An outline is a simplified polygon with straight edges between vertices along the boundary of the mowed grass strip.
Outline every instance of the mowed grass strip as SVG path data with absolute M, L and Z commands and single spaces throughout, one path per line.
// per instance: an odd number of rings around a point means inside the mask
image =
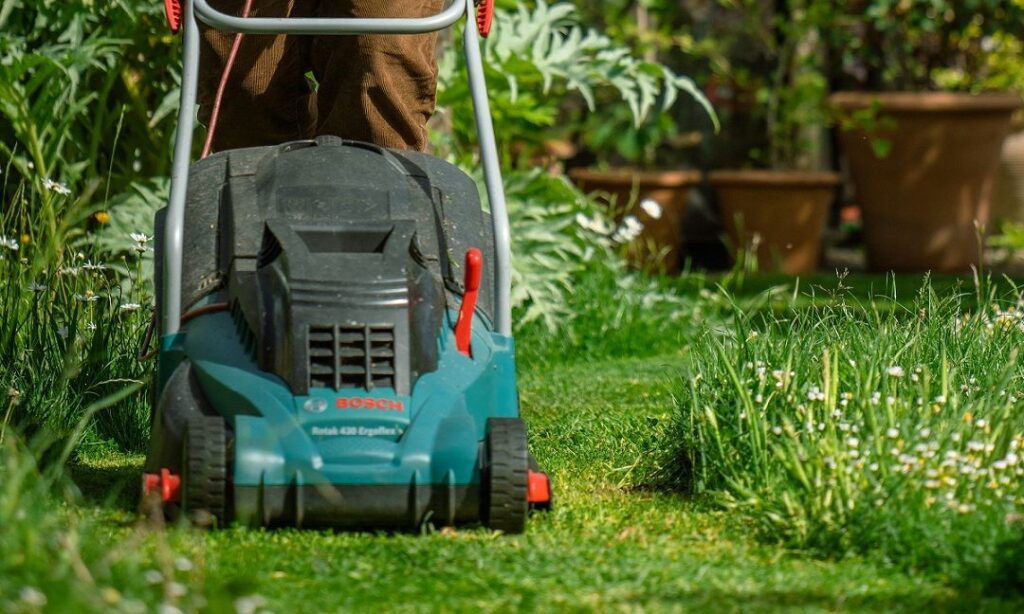
M 768 611 L 783 608 L 799 611 L 873 610 L 912 611 L 930 607 L 942 611 L 982 606 L 997 612 L 1022 605 L 1011 601 L 981 601 L 973 592 L 958 592 L 927 576 L 911 575 L 857 557 L 828 562 L 755 541 L 743 523 L 698 501 L 642 488 L 643 469 L 672 414 L 684 356 L 613 361 L 532 370 L 527 365 L 521 377 L 523 404 L 536 457 L 555 477 L 556 510 L 532 517 L 526 536 L 501 536 L 476 528 L 398 535 L 285 530 L 263 531 L 236 528 L 207 532 L 179 528 L 147 534 L 142 547 L 158 554 L 163 539 L 175 558 L 184 557 L 195 565 L 185 580 L 166 577 L 163 582 L 180 582 L 211 604 L 257 604 L 272 611 L 335 611 L 375 608 L 391 611 L 542 610 L 572 611 L 717 609 L 723 611 Z M 98 504 L 86 513 L 112 544 L 136 537 L 131 514 L 121 505 Z M 96 477 L 115 474 L 139 459 L 113 460 L 106 455 L 104 471 L 92 475 L 91 497 L 103 499 Z M 187 594 L 172 603 L 191 603 Z

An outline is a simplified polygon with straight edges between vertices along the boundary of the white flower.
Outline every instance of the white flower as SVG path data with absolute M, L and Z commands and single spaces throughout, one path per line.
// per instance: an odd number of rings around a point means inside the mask
M 900 433 L 898 429 L 894 428 L 889 428 L 886 433 L 886 436 L 891 439 L 895 439 L 898 438 Z
M 624 218 L 623 222 L 626 228 L 634 232 L 638 233 L 645 227 L 634 215 L 628 215 Z
M 166 589 L 169 596 L 174 597 L 180 597 L 184 595 L 187 591 L 186 587 L 182 584 L 177 582 L 172 582 L 167 585 Z
M 27 605 L 41 608 L 42 606 L 46 605 L 47 601 L 46 595 L 34 587 L 30 586 L 24 586 L 19 594 L 19 599 Z
M 141 307 L 141 305 L 137 303 L 125 303 L 120 305 L 119 310 L 122 312 L 133 312 L 139 310 Z
M 660 219 L 662 215 L 662 207 L 657 201 L 649 198 L 642 200 L 639 207 L 653 219 Z
M 97 324 L 93 322 L 89 322 L 86 326 L 86 330 L 93 331 L 97 330 Z
M 941 394 L 935 397 L 935 402 L 938 404 L 945 404 L 946 402 L 946 396 Z
M 150 584 L 160 584 L 163 580 L 163 575 L 158 570 L 152 569 L 144 573 L 143 577 L 146 582 Z
M 9 238 L 3 235 L 0 235 L 0 246 L 7 249 L 11 251 L 19 251 L 20 246 L 17 240 L 12 238 Z
M 68 334 L 68 328 L 67 326 L 63 326 L 57 329 L 57 334 L 62 338 L 67 338 Z
M 266 599 L 260 595 L 253 595 L 239 598 L 234 601 L 235 610 L 237 614 L 253 614 L 260 608 L 266 605 Z
M 886 371 L 889 376 L 897 378 L 904 376 L 904 369 L 899 366 L 891 366 Z
M 137 243 L 142 244 L 148 243 L 152 238 L 144 233 L 134 233 L 130 233 L 130 238 Z M 580 219 L 578 218 L 583 214 L 578 214 L 576 219 Z
M 46 290 L 48 286 L 34 282 L 31 282 L 26 288 L 31 292 L 42 292 Z
M 43 183 L 44 188 L 48 189 L 62 195 L 69 195 L 71 192 L 69 188 L 64 184 L 56 182 L 49 178 L 45 178 Z
M 193 567 L 193 563 L 188 559 L 184 557 L 177 557 L 174 562 L 175 568 L 181 571 L 190 571 Z
M 80 267 L 60 267 L 57 272 L 61 276 L 67 275 L 76 276 L 80 273 Z
M 859 439 L 858 439 L 854 437 L 849 437 L 846 441 L 847 446 L 853 448 L 855 448 L 859 446 Z
M 98 301 L 100 297 L 91 291 L 87 291 L 84 295 L 82 294 L 75 294 L 74 297 L 75 300 L 81 302 L 93 302 Z
M 88 271 L 102 271 L 108 268 L 105 264 L 99 263 L 94 263 L 90 261 L 87 261 L 81 265 L 81 269 Z

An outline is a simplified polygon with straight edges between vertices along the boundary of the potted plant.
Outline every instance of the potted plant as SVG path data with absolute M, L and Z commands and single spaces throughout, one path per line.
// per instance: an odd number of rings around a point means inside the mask
M 657 170 L 658 149 L 692 146 L 700 141 L 700 133 L 680 134 L 676 123 L 668 114 L 663 113 L 639 124 L 620 106 L 612 106 L 602 113 L 592 113 L 582 122 L 581 141 L 587 150 L 596 153 L 597 165 L 569 170 L 570 177 L 583 191 L 598 193 L 611 203 L 614 216 L 620 223 L 636 220 L 637 235 L 627 245 L 627 256 L 633 264 L 642 267 L 655 265 L 667 273 L 676 273 L 680 270 L 684 223 L 690 190 L 701 183 L 700 171 L 689 169 Z
M 1008 223 L 1019 224 L 1024 223 L 1024 111 L 1019 110 L 1014 114 L 1011 124 L 1011 133 L 1004 142 L 991 210 L 991 227 L 996 230 Z M 988 46 L 990 53 L 987 64 L 994 70 L 986 80 L 988 89 L 1010 91 L 1024 94 L 1024 41 L 1007 33 L 998 33 L 989 40 Z
M 1018 26 L 1024 19 L 1024 5 L 1003 0 L 948 1 L 930 0 L 851 0 L 837 4 L 836 27 L 830 29 L 835 60 L 843 69 L 835 71 L 837 80 L 851 90 L 836 93 L 830 100 L 840 117 L 839 139 L 863 213 L 863 232 L 870 267 L 875 270 L 959 272 L 979 263 L 981 251 L 977 226 L 986 226 L 1002 144 L 1009 131 L 1012 113 L 1021 106 L 1019 95 L 993 88 L 997 76 L 990 60 L 1004 28 Z
M 712 171 L 708 177 L 715 191 L 723 223 L 736 254 L 748 250 L 755 255 L 760 270 L 778 270 L 790 274 L 807 274 L 816 270 L 820 259 L 824 227 L 838 180 L 838 174 L 824 169 L 823 138 L 826 115 L 827 84 L 819 58 L 819 27 L 832 4 L 821 0 L 793 0 L 786 11 L 774 11 L 759 0 L 737 0 L 729 5 L 745 13 L 752 35 L 749 40 L 762 47 L 762 52 L 771 58 L 775 72 L 756 89 L 767 132 L 767 152 L 752 152 L 752 163 L 762 168 Z

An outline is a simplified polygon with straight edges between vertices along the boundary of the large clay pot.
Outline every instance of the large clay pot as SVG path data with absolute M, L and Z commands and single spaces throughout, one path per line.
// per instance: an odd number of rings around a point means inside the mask
M 1019 223 L 1024 222 L 1024 130 L 1010 135 L 1004 142 L 992 205 L 992 231 L 998 230 L 1000 224 L 1005 221 L 1015 222 Z
M 608 170 L 584 169 L 573 169 L 568 175 L 583 191 L 603 193 L 613 199 L 619 220 L 630 214 L 636 216 L 644 226 L 639 238 L 632 243 L 628 254 L 631 262 L 638 266 L 648 266 L 654 262 L 668 273 L 678 273 L 681 265 L 680 250 L 683 238 L 683 221 L 685 217 L 689 190 L 700 182 L 701 176 L 698 171 L 686 170 L 658 172 L 647 172 L 619 169 Z M 640 206 L 646 201 L 653 201 L 660 209 L 660 217 L 653 217 L 645 209 L 652 208 Z
M 917 271 L 962 272 L 979 263 L 980 252 L 975 222 L 988 223 L 991 199 L 1003 141 L 1009 131 L 1011 114 L 1022 103 L 1017 96 L 998 94 L 977 95 L 950 93 L 836 93 L 830 103 L 845 116 L 874 107 L 878 112 L 870 130 L 862 126 L 844 126 L 839 135 L 863 213 L 863 230 L 869 266 L 878 271 Z M 880 139 L 892 145 L 888 155 L 878 156 L 871 143 Z
M 715 189 L 722 221 L 734 249 L 749 249 L 755 245 L 759 271 L 781 271 L 791 275 L 811 274 L 817 270 L 821 254 L 823 233 L 830 205 L 840 178 L 836 173 L 826 172 L 779 171 L 749 170 L 745 171 L 716 171 L 709 174 L 710 182 Z

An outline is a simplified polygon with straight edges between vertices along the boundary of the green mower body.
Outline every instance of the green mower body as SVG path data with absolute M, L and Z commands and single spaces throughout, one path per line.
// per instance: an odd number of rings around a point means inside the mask
M 330 137 L 218 154 L 191 165 L 185 210 L 180 329 L 161 337 L 152 441 L 146 465 L 145 489 L 169 510 L 251 525 L 398 528 L 478 522 L 509 532 L 522 532 L 529 508 L 550 505 L 550 484 L 528 456 L 525 428 L 519 416 L 513 339 L 494 331 L 494 244 L 489 216 L 482 211 L 475 182 L 452 165 L 424 154 L 394 151 Z M 158 235 L 165 223 L 162 212 L 157 219 Z

